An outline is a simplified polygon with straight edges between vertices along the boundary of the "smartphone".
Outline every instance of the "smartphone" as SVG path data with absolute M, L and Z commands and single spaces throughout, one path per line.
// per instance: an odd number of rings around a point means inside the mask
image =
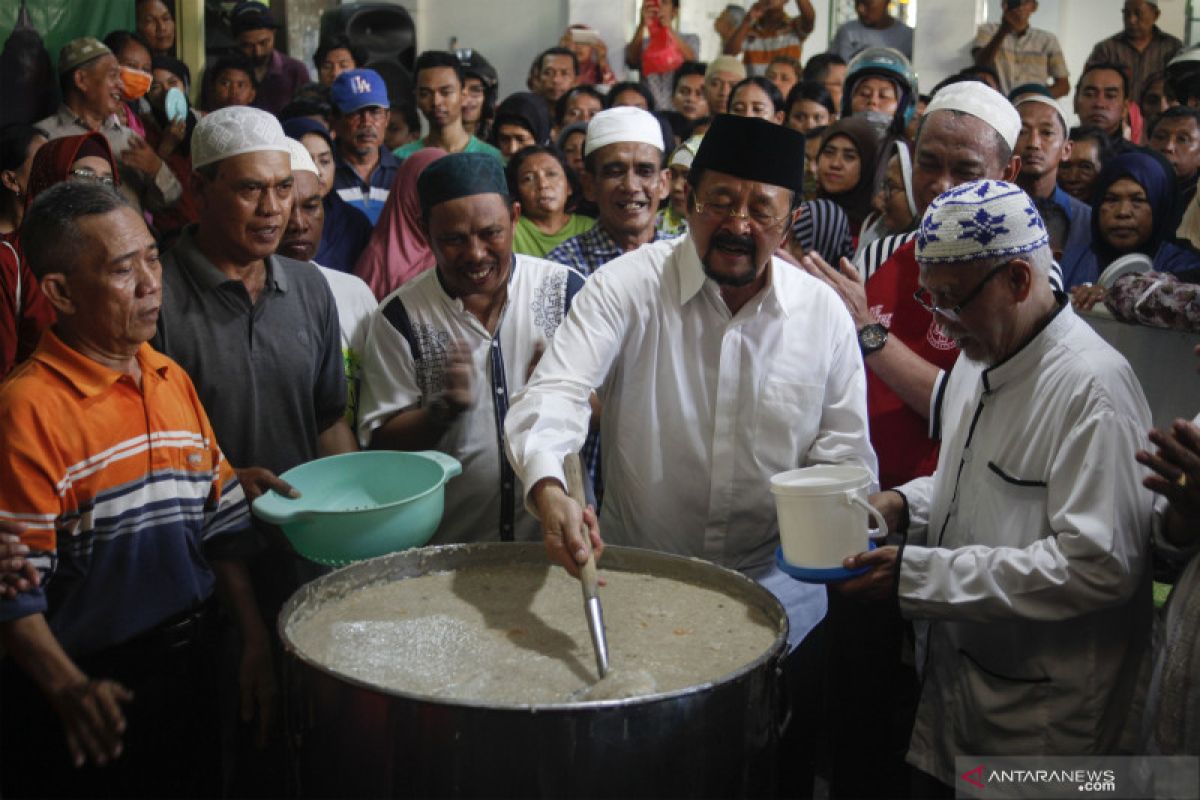
M 583 29 L 571 29 L 571 37 L 574 42 L 581 44 L 586 44 L 593 45 L 599 43 L 599 35 L 595 30 Z

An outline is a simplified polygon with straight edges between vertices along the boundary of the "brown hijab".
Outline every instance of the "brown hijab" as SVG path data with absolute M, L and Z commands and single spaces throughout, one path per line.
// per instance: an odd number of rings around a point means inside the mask
M 51 140 L 38 150 L 31 165 L 26 204 L 31 204 L 38 194 L 56 184 L 67 180 L 70 176 L 71 167 L 78 159 L 88 156 L 94 156 L 106 159 L 111 166 L 116 185 L 120 184 L 118 166 L 113 157 L 109 143 L 103 135 L 96 131 L 81 135 L 67 136 Z
M 833 194 L 818 189 L 818 197 L 831 199 L 843 209 L 851 225 L 852 230 L 857 234 L 864 220 L 872 211 L 871 202 L 874 192 L 882 137 L 877 127 L 861 117 L 851 116 L 829 126 L 822 136 L 820 146 L 821 151 L 830 139 L 836 136 L 842 136 L 850 140 L 858 153 L 860 161 L 860 176 L 857 184 L 849 191 Z

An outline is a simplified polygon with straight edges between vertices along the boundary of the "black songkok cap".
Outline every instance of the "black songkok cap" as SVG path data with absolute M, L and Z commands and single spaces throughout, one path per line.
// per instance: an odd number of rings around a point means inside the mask
M 722 114 L 715 117 L 709 129 L 704 135 L 691 168 L 718 171 L 739 178 L 783 187 L 798 193 L 803 191 L 805 136 L 784 126 L 761 119 Z
M 481 194 L 497 194 L 508 198 L 508 186 L 503 169 L 496 158 L 486 153 L 464 153 L 447 155 L 429 164 L 420 174 L 417 181 L 417 190 L 422 214 L 427 220 L 429 210 L 436 205 L 463 197 Z

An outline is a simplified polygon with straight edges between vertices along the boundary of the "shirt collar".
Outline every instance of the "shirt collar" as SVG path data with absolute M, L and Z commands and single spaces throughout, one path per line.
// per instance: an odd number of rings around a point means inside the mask
M 195 234 L 199 226 L 194 223 L 187 226 L 172 250 L 180 264 L 190 273 L 195 281 L 205 290 L 212 290 L 223 284 L 231 282 L 240 282 L 217 269 L 200 250 L 195 241 Z M 265 259 L 267 273 L 265 285 L 280 292 L 286 292 L 288 288 L 286 273 L 281 267 L 278 256 L 272 255 Z
M 452 303 L 457 303 L 460 308 L 462 307 L 461 300 L 451 295 L 449 288 L 446 284 L 439 264 L 434 264 L 433 268 L 439 288 L 443 295 Z M 506 282 L 510 290 L 518 267 L 517 252 L 513 252 L 511 258 L 509 276 L 508 274 Z
M 1069 337 L 1068 329 L 1073 323 L 1075 316 L 1064 296 L 1057 294 L 1058 308 L 1053 313 L 1021 348 L 1001 362 L 983 371 L 982 376 L 985 391 L 992 392 L 997 391 L 1013 378 L 1028 373 L 1037 371 L 1038 365 L 1050 350 Z
M 393 154 L 391 150 L 381 145 L 379 149 L 380 156 L 379 160 L 371 173 L 371 177 L 380 169 L 390 169 L 394 168 L 398 169 L 400 162 Z M 346 171 L 354 175 L 357 180 L 358 174 L 354 166 L 342 156 L 340 146 L 335 149 L 335 154 L 337 161 L 337 169 Z
M 1152 27 L 1151 39 L 1151 43 L 1161 39 L 1168 38 L 1157 24 Z M 1116 34 L 1114 38 L 1123 42 L 1128 43 L 1132 48 L 1131 38 L 1127 32 L 1123 29 Z
M 84 130 L 90 130 L 85 121 L 68 105 L 65 102 L 60 105 L 56 116 L 58 121 L 61 126 L 68 126 L 73 125 Z M 109 129 L 116 130 L 120 130 L 122 126 L 120 121 L 118 115 L 114 114 L 105 118 L 100 125 L 100 130 Z
M 1050 198 L 1052 202 L 1060 208 L 1066 215 L 1069 221 L 1073 215 L 1072 197 L 1060 187 L 1056 184 L 1055 189 Z
M 706 275 L 691 232 L 683 234 L 677 251 L 679 268 L 680 304 L 685 305 L 701 291 L 707 284 L 711 284 L 712 290 L 719 294 L 719 285 Z M 790 316 L 790 310 L 782 298 L 781 286 L 779 284 L 781 267 L 788 267 L 782 261 L 772 256 L 768 269 L 768 278 L 766 287 L 753 302 L 760 308 L 765 304 L 769 304 L 773 310 L 786 318 Z
M 36 350 L 31 357 L 63 377 L 84 397 L 94 397 L 108 390 L 126 374 L 109 368 L 97 362 L 64 343 L 52 329 L 47 329 L 43 335 Z M 144 379 L 151 376 L 164 380 L 172 362 L 144 342 L 138 349 L 136 357 Z
M 588 238 L 587 251 L 594 253 L 599 253 L 606 256 L 610 253 L 614 253 L 618 256 L 625 252 L 622 248 L 600 223 L 598 223 L 582 235 Z

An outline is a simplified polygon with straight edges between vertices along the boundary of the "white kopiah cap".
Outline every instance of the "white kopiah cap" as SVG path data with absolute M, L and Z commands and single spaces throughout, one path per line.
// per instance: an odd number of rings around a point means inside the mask
M 938 110 L 953 110 L 969 114 L 984 121 L 999 133 L 1011 149 L 1015 148 L 1021 125 L 1020 117 L 1012 103 L 1003 95 L 978 81 L 964 81 L 949 85 L 938 91 L 927 107 L 925 114 L 927 116 Z
M 662 151 L 665 150 L 662 129 L 657 119 L 647 111 L 631 106 L 618 106 L 599 112 L 588 124 L 584 152 L 585 157 L 605 146 L 616 143 L 631 142 L 648 144 Z
M 290 154 L 291 168 L 293 173 L 300 171 L 307 171 L 319 176 L 319 172 L 308 150 L 298 140 L 287 138 L 287 145 Z
M 262 110 L 245 106 L 229 106 L 205 115 L 197 124 L 193 133 L 191 149 L 193 168 L 199 168 L 238 155 L 255 152 L 273 152 L 290 153 L 286 137 L 280 124 L 274 115 Z

